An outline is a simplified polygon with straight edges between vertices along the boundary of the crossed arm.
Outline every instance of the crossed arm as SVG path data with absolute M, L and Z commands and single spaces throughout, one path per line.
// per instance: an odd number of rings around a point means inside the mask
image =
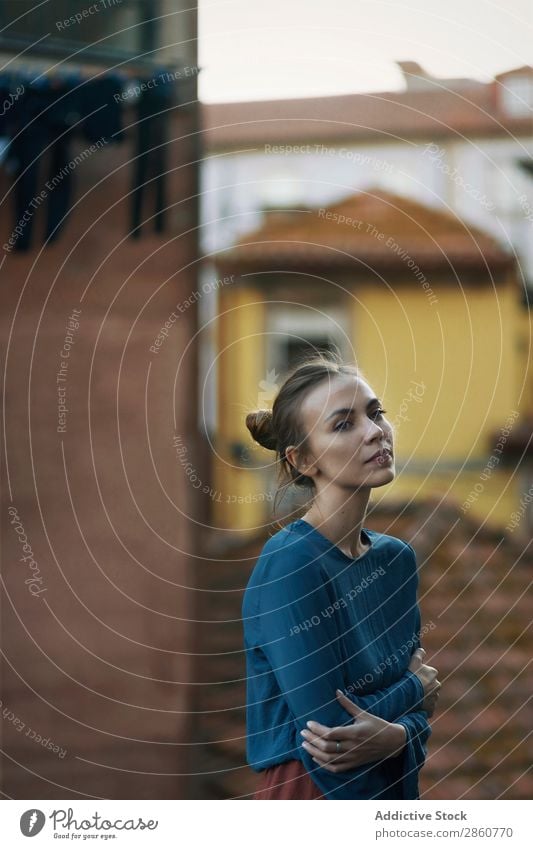
M 367 712 L 393 723 L 410 712 L 423 710 L 424 695 L 424 687 L 419 677 L 408 668 L 399 680 L 388 687 L 377 690 L 370 694 L 353 696 L 348 687 L 344 694 L 352 701 Z M 420 646 L 420 611 L 417 604 L 415 612 L 415 637 L 413 643 L 412 652 Z

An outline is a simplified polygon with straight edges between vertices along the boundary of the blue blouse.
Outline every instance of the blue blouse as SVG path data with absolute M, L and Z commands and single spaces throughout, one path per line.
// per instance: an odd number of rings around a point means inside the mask
M 326 799 L 419 799 L 418 776 L 427 755 L 426 743 L 431 733 L 427 712 L 422 709 L 424 690 L 421 681 L 408 667 L 412 653 L 420 644 L 420 612 L 417 600 L 418 574 L 414 549 L 400 539 L 363 528 L 362 536 L 370 548 L 358 558 L 350 558 L 308 522 L 298 518 L 270 537 L 263 547 L 251 575 L 244 594 L 242 607 L 247 678 L 246 716 L 247 724 L 246 760 L 256 772 L 291 759 L 300 760 Z M 309 719 L 331 727 L 351 724 L 355 719 L 341 705 L 335 694 L 337 687 L 365 711 L 405 726 L 408 741 L 399 756 L 382 759 L 344 772 L 334 773 L 317 764 L 303 746 L 301 732 Z

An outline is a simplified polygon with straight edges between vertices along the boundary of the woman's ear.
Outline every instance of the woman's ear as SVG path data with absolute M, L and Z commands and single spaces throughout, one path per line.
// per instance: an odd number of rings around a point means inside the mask
M 303 455 L 295 446 L 291 445 L 285 449 L 285 455 L 290 464 L 294 467 L 297 472 L 303 475 L 311 477 L 315 475 L 316 468 L 314 464 L 309 462 L 307 456 Z
M 285 456 L 290 465 L 297 469 L 297 465 L 299 454 L 298 449 L 293 445 L 289 445 L 285 450 Z

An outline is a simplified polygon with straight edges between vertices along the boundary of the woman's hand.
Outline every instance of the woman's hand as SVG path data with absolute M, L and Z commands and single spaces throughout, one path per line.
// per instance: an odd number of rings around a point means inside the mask
M 427 665 L 423 662 L 426 652 L 422 647 L 416 649 L 411 658 L 408 668 L 418 676 L 424 688 L 424 699 L 422 707 L 428 714 L 428 716 L 432 716 L 434 712 L 439 695 L 441 684 L 437 679 L 438 671 L 434 667 Z
M 403 749 L 407 740 L 405 727 L 397 723 L 390 723 L 361 709 L 341 691 L 337 689 L 337 697 L 345 710 L 355 717 L 354 722 L 348 726 L 329 727 L 310 721 L 307 730 L 300 732 L 305 740 L 304 747 L 317 763 L 332 772 L 343 772 L 371 762 L 399 755 Z M 337 740 L 341 744 L 337 748 Z

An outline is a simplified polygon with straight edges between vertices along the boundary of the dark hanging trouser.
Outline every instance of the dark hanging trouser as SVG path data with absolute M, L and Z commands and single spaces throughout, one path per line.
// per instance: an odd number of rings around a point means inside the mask
M 151 192 L 154 196 L 154 230 L 159 233 L 163 232 L 165 224 L 167 155 L 166 146 L 166 134 L 168 99 L 157 94 L 154 89 L 149 89 L 141 96 L 138 106 L 137 140 L 131 204 L 130 235 L 137 239 L 141 236 L 143 197 Z
M 73 190 L 73 180 L 72 173 L 75 167 L 72 162 L 70 148 L 70 125 L 78 123 L 78 128 L 92 144 L 102 144 L 123 141 L 123 134 L 121 128 L 121 106 L 114 96 L 121 92 L 121 82 L 117 76 L 112 75 L 99 79 L 92 80 L 74 88 L 55 105 L 57 126 L 56 125 L 57 139 L 53 148 L 48 179 L 54 187 L 50 190 L 45 239 L 52 242 L 57 238 L 71 205 Z
M 50 163 L 49 176 L 47 181 L 51 187 L 48 191 L 47 222 L 46 221 L 45 239 L 47 243 L 55 241 L 64 222 L 70 208 L 72 189 L 71 157 L 69 152 L 70 142 L 67 134 L 57 140 L 53 146 Z
M 15 183 L 12 194 L 14 219 L 13 225 L 14 251 L 26 251 L 31 245 L 35 216 L 38 208 L 44 201 L 41 195 L 42 187 L 39 183 L 39 173 L 42 155 L 51 140 L 42 114 L 51 101 L 44 91 L 28 91 L 13 107 L 9 115 L 11 140 L 6 158 L 7 169 L 15 176 Z
M 11 141 L 6 158 L 9 170 L 15 175 L 14 197 L 14 251 L 25 251 L 31 247 L 35 215 L 41 204 L 46 206 L 45 240 L 52 243 L 57 238 L 68 214 L 72 200 L 75 167 L 72 162 L 70 141 L 74 133 L 83 134 L 89 141 L 102 143 L 122 141 L 121 120 L 121 106 L 114 96 L 122 90 L 119 77 L 112 76 L 79 85 L 77 79 L 51 88 L 26 88 L 26 92 L 13 106 L 8 115 Z M 48 147 L 50 151 L 48 172 L 46 178 L 42 177 L 42 154 Z
M 43 169 L 41 160 L 42 154 L 51 141 L 49 136 L 41 131 L 36 133 L 27 132 L 23 143 L 17 145 L 17 156 L 19 164 L 15 189 L 15 227 L 19 227 L 14 249 L 18 251 L 28 250 L 31 245 L 36 212 L 40 206 L 45 205 L 47 213 L 45 235 L 46 240 L 54 241 L 57 236 L 69 210 L 72 192 L 72 177 L 69 165 L 71 158 L 69 151 L 70 141 L 66 135 L 53 143 L 50 155 L 50 165 L 46 180 L 41 181 L 39 176 Z
M 16 174 L 15 197 L 15 229 L 16 240 L 13 250 L 20 251 L 28 250 L 31 245 L 35 215 L 39 207 L 44 201 L 41 195 L 42 189 L 38 182 L 38 176 L 41 162 L 40 158 L 48 140 L 38 133 L 27 133 L 23 143 L 18 145 L 18 156 L 19 168 Z

